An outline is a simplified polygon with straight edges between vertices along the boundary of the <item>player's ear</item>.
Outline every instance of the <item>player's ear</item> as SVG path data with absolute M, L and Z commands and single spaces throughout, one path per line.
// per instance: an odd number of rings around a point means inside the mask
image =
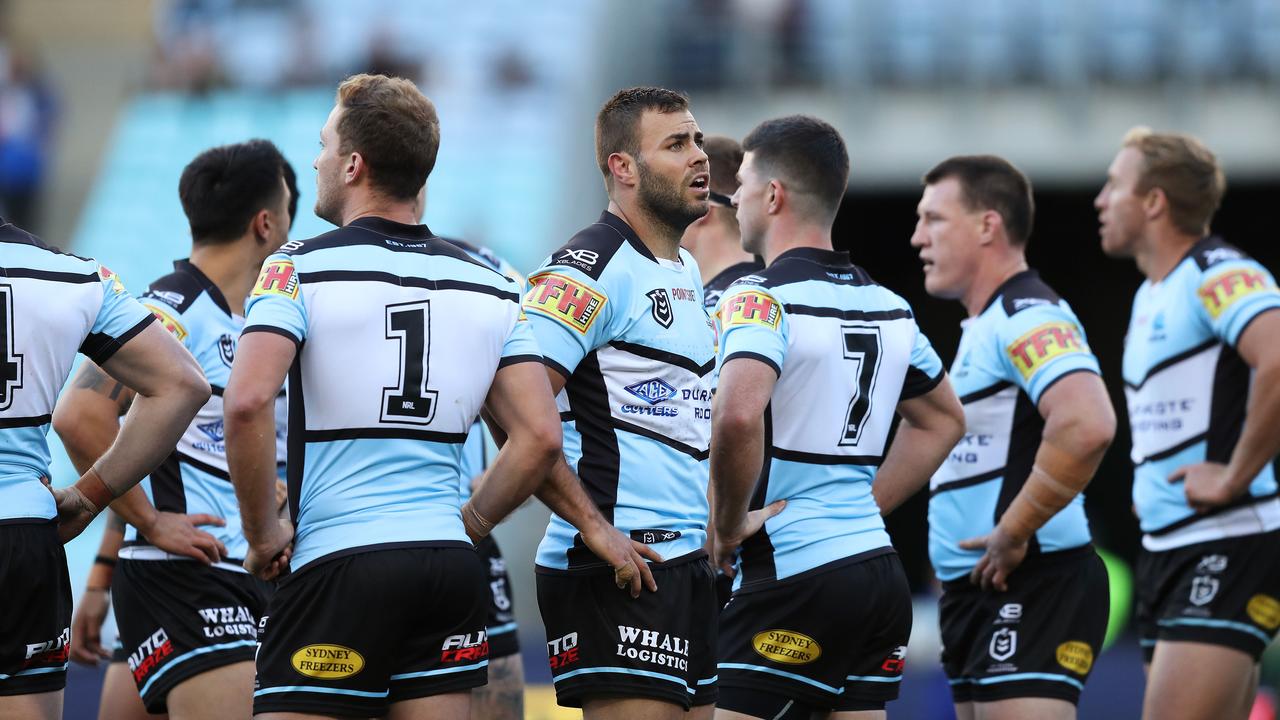
M 261 209 L 252 217 L 251 224 L 251 229 L 255 238 L 260 244 L 268 242 L 271 237 L 271 233 L 273 222 L 270 211 L 266 209 Z
M 999 213 L 993 210 L 988 210 L 982 213 L 979 223 L 979 244 L 984 245 L 991 243 L 994 239 L 998 230 L 1003 227 L 1003 220 Z
M 367 166 L 359 152 L 352 152 L 346 156 L 343 172 L 343 177 L 345 184 L 351 185 L 357 182 L 367 174 Z
M 1167 211 L 1168 207 L 1168 199 L 1163 189 L 1156 187 L 1152 187 L 1143 198 L 1143 204 L 1144 212 L 1148 220 L 1154 220 Z
M 766 193 L 766 214 L 778 214 L 782 209 L 783 205 L 790 200 L 788 190 L 776 179 L 770 179 Z
M 638 181 L 635 159 L 627 152 L 614 152 L 608 157 L 607 164 L 614 182 L 627 186 L 635 186 Z

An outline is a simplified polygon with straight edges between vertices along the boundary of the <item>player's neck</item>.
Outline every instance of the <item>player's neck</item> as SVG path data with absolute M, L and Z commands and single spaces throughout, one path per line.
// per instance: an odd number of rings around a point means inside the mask
M 822 226 L 808 223 L 789 221 L 785 218 L 779 218 L 770 229 L 764 240 L 764 260 L 766 266 L 771 265 L 782 253 L 799 248 L 813 248 L 829 251 L 834 250 L 829 226 Z
M 678 262 L 680 242 L 684 228 L 677 229 L 661 221 L 643 210 L 635 203 L 621 203 L 616 200 L 611 199 L 608 206 L 608 211 L 624 220 L 650 252 L 657 258 Z
M 1161 282 L 1177 266 L 1200 237 L 1179 232 L 1170 229 L 1163 231 L 1156 230 L 1150 237 L 1141 239 L 1135 248 L 1134 259 L 1140 271 L 1152 282 Z
M 1015 275 L 1030 269 L 1022 252 L 1012 252 L 994 262 L 984 262 L 979 265 L 974 280 L 960 299 L 969 317 L 975 317 L 983 311 L 994 293 L 1006 282 Z
M 343 209 L 343 219 L 342 226 L 346 226 L 358 219 L 365 217 L 375 217 L 407 225 L 415 225 L 419 223 L 420 211 L 416 197 L 408 200 L 393 200 L 370 194 L 360 197 L 352 198 Z
M 234 242 L 217 244 L 193 244 L 190 262 L 215 284 L 222 294 L 233 314 L 243 315 L 245 301 L 259 272 L 261 263 L 257 263 L 256 244 L 252 239 L 242 238 Z
M 725 270 L 737 264 L 752 262 L 755 257 L 742 249 L 740 237 L 735 233 L 729 232 L 719 224 L 714 228 L 709 228 L 705 236 L 696 243 L 696 250 L 690 252 L 699 265 L 703 286 Z

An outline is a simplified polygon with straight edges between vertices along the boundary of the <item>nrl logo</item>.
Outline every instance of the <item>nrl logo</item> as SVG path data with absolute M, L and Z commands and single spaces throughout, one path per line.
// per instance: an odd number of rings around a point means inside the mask
M 1204 606 L 1213 600 L 1220 587 L 1220 581 L 1216 578 L 1205 576 L 1198 576 L 1194 578 L 1191 588 L 1189 600 L 1193 605 L 1200 606 Z
M 665 289 L 660 288 L 651 291 L 645 295 L 652 300 L 652 315 L 655 320 L 665 328 L 670 328 L 673 321 L 673 313 L 670 299 Z
M 220 358 L 229 368 L 232 364 L 234 359 L 235 347 L 235 340 L 230 334 L 223 334 L 219 339 L 218 346 Z
M 993 633 L 989 647 L 989 653 L 990 657 L 998 662 L 1002 662 L 1007 660 L 1015 654 L 1017 646 L 1017 631 L 1007 628 L 1003 628 Z

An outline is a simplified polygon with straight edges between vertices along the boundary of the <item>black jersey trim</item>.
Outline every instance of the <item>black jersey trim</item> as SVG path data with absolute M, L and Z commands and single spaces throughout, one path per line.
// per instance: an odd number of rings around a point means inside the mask
M 1224 342 L 1233 348 L 1238 346 L 1240 340 L 1244 334 L 1254 321 L 1271 311 L 1280 311 L 1280 306 L 1272 305 L 1261 309 L 1253 314 L 1244 324 L 1236 336 L 1236 342 L 1234 346 Z
M 1099 372 L 1091 368 L 1075 368 L 1065 372 L 1051 380 L 1038 394 L 1042 400 L 1046 392 L 1060 381 L 1072 375 L 1080 373 L 1086 373 L 1093 374 L 1101 378 Z
M 737 280 L 748 275 L 755 274 L 765 269 L 763 263 L 753 260 L 734 264 L 721 271 L 704 285 L 704 296 L 714 292 L 722 294 Z
M 1280 490 L 1257 496 L 1244 496 L 1226 504 L 1201 513 L 1196 513 L 1158 529 L 1143 533 L 1155 537 L 1163 536 L 1193 524 L 1201 520 L 1227 512 L 1274 499 L 1280 496 Z
M 852 465 L 863 466 L 876 465 L 882 462 L 884 455 L 840 455 L 813 453 L 783 449 L 775 446 L 771 451 L 771 457 L 776 459 L 813 464 L 828 465 Z
M 331 270 L 327 271 L 307 272 L 298 274 L 303 285 L 328 282 L 378 282 L 406 287 L 413 287 L 431 290 L 454 290 L 484 294 L 517 303 L 521 300 L 519 293 L 502 290 L 488 285 L 450 279 L 431 280 L 424 278 L 397 275 L 375 271 L 362 271 Z
M 0 429 L 10 429 L 41 426 L 50 423 L 52 418 L 51 413 L 37 416 L 0 418 Z
M 0 527 L 11 526 L 34 525 L 49 525 L 53 530 L 57 525 L 57 518 L 19 517 L 17 518 L 10 518 L 0 519 Z M 1 238 L 0 242 L 5 242 Z
M 28 245 L 52 254 L 72 257 L 88 262 L 94 262 L 91 258 L 76 255 L 49 244 L 40 238 L 0 217 L 0 243 Z M 1 275 L 4 268 L 0 268 Z
M 301 341 L 290 331 L 274 326 L 262 324 L 245 326 L 241 331 L 241 336 L 252 333 L 263 332 L 274 334 L 285 338 L 291 341 L 296 345 L 301 345 Z
M 221 386 L 210 384 L 211 394 L 212 396 L 223 397 L 225 393 L 225 388 Z M 286 396 L 286 392 L 283 386 L 277 394 L 276 398 L 281 398 Z
M 912 312 L 906 309 L 897 309 L 878 311 L 844 310 L 833 308 L 811 306 L 796 304 L 784 303 L 783 307 L 787 313 L 819 317 L 834 318 L 850 321 L 883 321 L 914 318 Z
M 468 433 L 453 433 L 407 428 L 389 428 L 348 428 L 321 430 L 306 430 L 302 433 L 304 442 L 312 443 L 362 439 L 402 439 L 457 444 L 465 442 Z
M 153 504 L 157 510 L 167 512 L 185 513 L 187 509 L 184 484 L 182 478 L 180 464 L 180 459 L 176 451 L 170 453 L 150 475 L 151 493 Z M 139 537 L 148 544 L 152 543 L 139 532 Z
M 577 473 L 587 493 L 608 523 L 613 523 L 621 472 L 621 454 L 616 432 L 609 423 L 611 419 L 607 385 L 599 364 L 598 353 L 594 350 L 583 358 L 574 372 L 569 376 L 564 389 L 571 409 L 580 420 L 574 424 L 581 438 L 581 456 L 578 462 Z M 576 544 L 566 550 L 566 558 L 570 567 L 575 567 L 595 556 L 583 546 L 579 549 Z
M 1137 463 L 1139 467 L 1143 465 L 1165 459 L 1181 452 L 1205 440 L 1209 437 L 1209 432 L 1204 432 L 1196 435 L 1178 443 L 1164 450 L 1157 452 L 1145 457 L 1141 462 Z
M 542 363 L 543 359 L 542 355 L 530 354 L 522 354 L 520 355 L 514 355 L 501 358 L 498 364 L 498 369 L 517 364 L 531 362 Z
M 740 358 L 755 360 L 763 363 L 769 366 L 776 374 L 780 378 L 782 371 L 780 366 L 772 359 L 764 355 L 758 353 L 747 351 L 738 351 L 725 356 L 722 362 L 722 367 L 732 360 Z
M 992 525 L 996 525 L 1025 485 L 1032 472 L 1042 440 L 1045 423 L 1037 408 L 1025 392 L 1018 392 L 1009 433 L 1005 469 L 995 507 L 991 517 Z M 1027 556 L 1038 556 L 1041 549 L 1037 534 L 1033 533 L 1028 542 Z
M 135 325 L 120 335 L 114 338 L 104 333 L 90 333 L 85 339 L 80 347 L 80 351 L 99 365 L 103 365 L 124 345 L 141 332 L 150 324 L 157 321 L 156 316 L 149 312 L 146 316 Z
M 1007 389 L 1016 386 L 1012 383 L 1007 381 L 1000 381 L 990 386 L 973 392 L 960 397 L 959 400 L 962 405 L 979 401 L 998 394 Z
M 709 458 L 709 451 L 698 449 L 665 436 L 654 431 L 614 418 L 610 422 L 615 429 L 642 436 L 660 443 L 700 461 Z
M 748 586 L 754 583 L 770 581 L 776 579 L 776 568 L 775 549 L 766 527 L 762 525 L 758 532 L 743 540 L 738 557 L 743 586 Z M 764 508 L 768 496 L 771 475 L 772 461 L 766 452 L 748 507 L 749 511 Z M 763 448 L 770 449 L 773 444 L 773 431 L 772 402 L 765 407 L 764 418 Z
M 15 267 L 0 268 L 0 274 L 10 279 L 32 279 L 50 282 L 73 284 L 87 284 L 99 281 L 99 274 L 91 272 L 83 274 L 70 272 L 52 271 L 31 268 Z
M 543 355 L 541 358 L 543 365 L 559 373 L 566 381 L 573 375 L 573 371 L 571 371 L 548 356 Z
M 174 451 L 179 463 L 190 466 L 205 473 L 229 482 L 231 478 L 228 472 L 181 452 Z
M 816 576 L 848 566 L 865 562 L 888 555 L 897 555 L 896 550 L 890 545 L 886 545 L 832 561 L 781 579 L 758 580 L 743 584 L 734 594 L 736 595 L 757 592 L 811 579 Z
M 715 366 L 714 358 L 706 363 L 698 364 L 693 360 L 681 355 L 643 345 L 618 340 L 614 340 L 607 343 L 614 348 L 644 358 L 661 362 L 687 370 L 701 377 L 712 371 Z
M 923 371 L 913 366 L 908 366 L 900 399 L 907 400 L 922 396 L 930 392 L 940 384 L 946 375 L 945 370 L 939 372 L 936 376 L 930 377 Z
M 1156 364 L 1149 369 L 1141 381 L 1136 384 L 1125 381 L 1125 387 L 1135 390 L 1140 390 L 1153 376 L 1170 367 L 1206 351 L 1222 342 L 1216 338 L 1211 339 L 1182 352 L 1174 355 Z
M 947 482 L 942 484 L 930 490 L 930 497 L 946 492 L 974 486 L 988 482 L 1004 475 L 1006 468 L 1003 466 L 997 469 L 966 478 Z

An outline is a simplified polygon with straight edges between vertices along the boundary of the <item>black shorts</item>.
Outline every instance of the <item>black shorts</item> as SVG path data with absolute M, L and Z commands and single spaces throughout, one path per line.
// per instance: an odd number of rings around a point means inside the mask
M 488 650 L 485 621 L 488 594 L 485 569 L 474 549 L 467 543 L 438 542 L 406 546 L 365 548 L 313 562 L 281 581 L 261 627 L 253 713 L 289 712 L 366 717 L 386 715 L 390 704 L 416 698 L 468 690 L 487 683 Z
M 989 702 L 1013 698 L 1048 698 L 1076 702 L 1103 643 L 1110 611 L 1109 583 L 1105 565 L 1091 545 L 1032 557 L 1011 575 L 1006 592 L 983 591 L 966 577 L 946 582 L 940 604 L 942 660 L 955 702 Z
M 63 545 L 58 539 L 56 524 L 50 521 L 35 520 L 19 522 L 0 523 L 0 696 L 42 693 L 61 690 L 65 687 L 72 611 L 71 588 Z
M 808 718 L 810 712 L 874 710 L 897 698 L 912 624 L 912 609 L 909 585 L 897 554 L 888 548 L 865 555 L 836 561 L 758 589 L 736 592 L 720 615 L 719 666 L 720 701 L 718 707 L 758 717 L 790 717 L 784 711 Z
M 270 585 L 244 572 L 207 566 L 191 560 L 142 560 L 120 559 L 112 579 L 112 604 L 125 657 L 148 713 L 166 713 L 168 692 L 180 683 L 202 673 L 231 664 L 253 660 L 257 641 L 257 626 L 272 592 Z
M 486 619 L 489 647 L 489 659 L 493 660 L 517 654 L 519 650 L 517 627 L 515 619 L 512 590 L 504 559 L 496 542 L 491 536 L 487 536 L 476 546 L 476 550 L 486 567 L 488 574 L 487 583 L 489 591 L 488 613 Z
M 1157 640 L 1194 642 L 1226 646 L 1243 651 L 1257 661 L 1280 627 L 1280 530 L 1201 543 L 1162 552 L 1140 551 L 1136 574 L 1137 600 L 1136 618 L 1146 661 L 1150 662 Z
M 659 591 L 642 590 L 638 599 L 615 586 L 612 569 L 599 567 L 570 570 L 537 569 L 538 602 L 548 638 L 548 656 L 559 705 L 580 708 L 585 698 L 602 696 L 648 698 L 670 702 L 686 708 L 716 702 L 716 608 L 712 570 L 702 550 L 650 567 Z

